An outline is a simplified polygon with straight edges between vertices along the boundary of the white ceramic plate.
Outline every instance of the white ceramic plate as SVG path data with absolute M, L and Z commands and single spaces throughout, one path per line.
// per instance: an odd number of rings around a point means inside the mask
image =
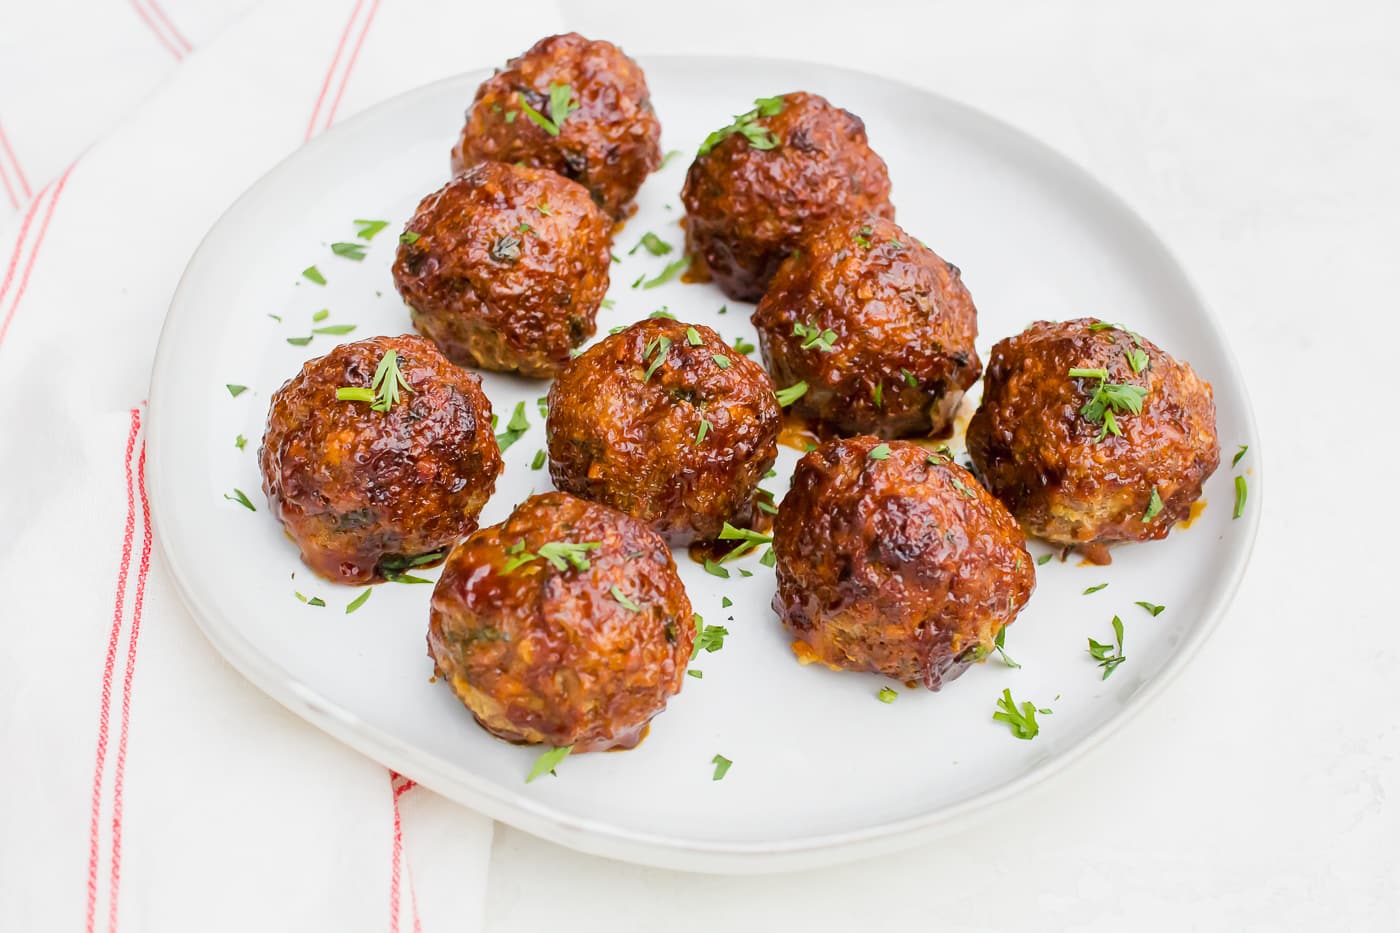
M 1242 378 L 1209 313 L 1184 273 L 1140 218 L 1083 172 L 1023 133 L 938 96 L 868 75 L 811 64 L 741 59 L 657 58 L 643 61 L 667 147 L 682 150 L 641 192 L 639 211 L 617 238 L 610 309 L 600 312 L 600 334 L 664 306 L 679 317 L 755 343 L 747 306 L 726 300 L 715 287 L 674 283 L 648 290 L 629 287 L 673 258 L 627 253 L 646 230 L 681 245 L 679 189 L 691 155 L 702 138 L 760 96 L 800 89 L 819 93 L 865 118 L 872 146 L 888 161 L 900 224 L 960 267 L 979 309 L 979 352 L 1035 320 L 1091 315 L 1125 323 L 1194 365 L 1214 385 L 1225 461 L 1205 489 L 1205 513 L 1164 542 L 1118 548 L 1111 568 L 1045 564 L 1029 607 L 1008 631 L 1007 646 L 1021 670 L 991 659 L 935 694 L 905 690 L 889 706 L 875 699 L 884 678 L 799 666 L 770 607 L 773 572 L 748 557 L 752 578 L 719 579 L 677 555 L 695 610 L 731 630 L 724 650 L 699 658 L 704 680 L 688 679 L 637 751 L 568 758 L 552 778 L 523 783 L 537 751 L 491 739 L 432 673 L 424 642 L 430 586 L 386 584 L 351 616 L 343 610 L 361 590 L 325 583 L 304 569 L 261 496 L 256 456 L 270 394 L 302 364 L 340 341 L 412 329 L 389 275 L 398 232 L 420 198 L 446 181 L 449 150 L 482 72 L 410 92 L 336 127 L 280 164 L 228 210 L 191 260 L 164 325 L 151 390 L 152 491 L 160 542 L 189 608 L 212 642 L 244 675 L 287 707 L 371 757 L 464 804 L 555 842 L 608 856 L 683 869 L 737 871 L 798 868 L 906 846 L 1055 772 L 1122 723 L 1184 665 L 1218 621 L 1244 570 L 1258 521 L 1261 485 L 1256 469 L 1244 518 L 1232 521 L 1232 453 L 1250 444 L 1241 471 L 1259 463 L 1257 438 Z M 506 467 L 481 523 L 499 522 L 526 494 L 551 488 L 547 472 L 529 468 L 545 437 L 535 403 L 547 384 L 486 373 L 485 388 L 503 421 L 525 399 L 532 428 L 505 456 Z M 1052 710 L 1034 741 L 1018 740 L 991 715 L 1004 688 Z M 1114 613 L 1126 621 L 1126 661 L 1107 682 L 1086 652 L 1086 637 L 1109 641 Z M 332 254 L 328 243 L 355 240 L 355 218 L 390 220 L 359 263 Z M 348 337 L 318 336 L 306 347 L 287 343 L 318 325 L 357 324 Z M 799 452 L 783 449 L 771 487 L 780 497 Z M 726 778 L 713 782 L 711 760 L 718 752 L 734 762 Z M 255 515 L 224 498 L 236 487 L 259 507 Z M 313 263 L 326 275 L 324 288 L 299 275 Z M 1155 619 L 1133 604 L 1140 599 L 1168 607 Z M 324 599 L 325 609 L 299 603 L 293 591 Z M 250 387 L 232 399 L 226 383 Z

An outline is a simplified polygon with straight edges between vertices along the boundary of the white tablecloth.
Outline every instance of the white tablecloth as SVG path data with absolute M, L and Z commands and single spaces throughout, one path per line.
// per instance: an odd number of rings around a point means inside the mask
M 1102 2 L 714 3 L 687 5 L 564 1 L 563 23 L 639 53 L 708 52 L 813 58 L 886 74 L 963 100 L 1033 132 L 1095 172 L 1153 222 L 1204 288 L 1243 364 L 1267 446 L 1270 496 L 1253 565 L 1226 622 L 1196 663 L 1132 726 L 1070 771 L 966 831 L 907 854 L 787 877 L 693 877 L 592 859 L 498 826 L 484 896 L 486 930 L 855 930 L 1400 930 L 1400 728 L 1395 717 L 1400 631 L 1387 584 L 1390 466 L 1394 462 L 1389 355 L 1398 333 L 1392 271 L 1400 250 L 1400 7 L 1390 2 L 1279 3 L 1184 0 L 1167 8 Z M 122 905 L 186 883 L 201 896 L 260 898 L 271 927 L 311 929 L 318 904 L 374 914 L 349 928 L 384 926 L 393 820 L 386 775 L 276 710 L 225 670 L 206 681 L 180 680 L 182 669 L 221 670 L 188 625 L 160 658 L 142 654 L 135 703 L 171 703 L 166 722 L 191 750 L 166 780 L 196 785 L 234 769 L 247 794 L 212 811 L 192 805 L 208 798 L 126 786 L 132 816 L 138 792 L 163 849 L 203 854 L 220 837 L 240 856 L 216 884 L 169 853 L 122 880 Z M 109 617 L 122 537 L 124 441 L 145 380 L 138 367 L 103 366 L 67 400 L 109 412 L 103 430 L 42 468 L 67 481 L 92 468 L 63 527 L 7 475 L 0 631 L 34 678 L 65 678 L 87 718 L 75 734 L 0 720 L 47 751 L 44 768 L 72 752 L 72 771 L 90 783 L 104 637 L 77 662 L 57 635 L 76 618 Z M 123 43 L 56 77 L 67 89 L 90 88 L 105 119 L 88 114 L 83 133 L 59 119 L 13 117 L 13 100 L 46 69 L 30 44 L 7 25 L 35 9 L 12 0 L 0 9 L 0 123 L 36 191 L 93 138 L 139 140 L 147 110 L 99 86 L 104 70 L 150 70 L 147 91 L 201 64 L 199 51 L 179 61 L 130 6 L 62 0 Z M 50 928 L 15 913 L 17 881 L 76 899 L 70 910 L 32 915 L 81 924 L 89 826 L 86 805 L 61 825 L 35 825 L 23 811 L 36 798 L 90 793 L 21 760 L 0 773 L 0 929 Z M 23 322 L 34 355 L 19 360 L 0 342 L 6 459 L 28 456 L 20 437 L 46 429 L 30 389 L 82 333 L 118 340 L 127 321 L 78 323 L 65 319 Z M 113 276 L 114 289 L 142 289 L 142 362 L 173 280 L 170 267 L 122 270 L 101 254 L 115 238 L 165 235 L 137 199 L 113 201 L 111 220 L 92 229 L 73 274 Z M 243 825 L 276 787 L 295 800 L 316 788 L 343 795 L 347 813 L 377 813 L 378 826 L 336 826 L 330 844 L 291 824 L 258 849 Z M 468 816 L 417 790 L 401 803 L 435 812 L 403 833 L 419 897 L 471 878 L 466 900 L 483 897 L 480 871 L 444 865 L 442 840 L 414 843 Z M 373 31 L 340 112 L 364 106 L 381 86 L 422 84 L 443 63 L 386 58 L 370 83 Z M 509 9 L 488 46 L 465 45 L 457 71 L 494 62 L 553 28 L 527 5 Z M 298 27 L 322 73 L 352 3 Z M 255 710 L 269 735 L 248 761 L 219 758 L 235 745 L 217 732 Z M 211 194 L 169 239 L 196 237 L 224 202 Z M 213 14 L 198 21 L 213 50 L 246 21 L 223 29 Z M 92 537 L 98 566 L 73 566 L 73 536 Z M 480 917 L 450 908 L 451 921 L 424 929 L 469 929 Z M 114 674 L 113 723 L 120 721 L 124 644 Z M 142 547 L 138 498 L 131 576 L 138 577 Z M 0 715 L 13 717 L 16 687 L 2 685 Z M 64 200 L 92 184 L 79 165 Z M 37 271 L 24 312 L 43 286 Z M 182 2 L 163 5 L 176 24 Z M 306 874 L 281 878 L 290 861 Z

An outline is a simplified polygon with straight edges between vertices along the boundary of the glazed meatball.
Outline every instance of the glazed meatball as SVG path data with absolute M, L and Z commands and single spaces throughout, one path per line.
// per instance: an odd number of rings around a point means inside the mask
M 1138 334 L 1090 318 L 1063 322 L 1038 322 L 995 345 L 986 375 L 982 403 L 967 428 L 967 450 L 986 487 L 1005 503 L 1029 533 L 1059 545 L 1079 545 L 1092 559 L 1107 560 L 1107 543 L 1164 538 L 1177 521 L 1184 519 L 1220 460 L 1212 389 L 1193 370 Z
M 414 326 L 456 363 L 536 377 L 549 377 L 569 358 L 570 352 L 594 333 L 596 315 L 609 284 L 609 223 L 580 186 L 548 171 L 496 163 L 482 163 L 421 201 L 402 238 L 393 268 L 394 282 L 411 311 Z
M 889 200 L 890 185 L 884 161 L 868 146 L 863 122 L 857 116 L 833 106 L 818 95 L 799 92 L 756 101 L 756 108 L 706 139 L 686 176 L 682 196 L 686 211 L 686 239 L 694 276 L 707 273 L 731 299 L 758 301 L 781 262 L 795 247 L 805 227 L 832 216 L 846 214 L 894 218 L 894 209 Z
M 657 317 L 637 323 L 589 348 L 565 369 L 551 388 L 546 428 L 551 476 L 557 488 L 612 506 L 648 524 L 672 544 L 717 538 L 726 521 L 740 527 L 753 524 L 757 485 L 775 460 L 780 414 L 773 386 L 761 367 L 734 351 L 710 328 Z
M 572 746 L 574 753 L 633 747 L 643 739 L 649 722 L 680 689 L 695 633 L 691 607 L 666 543 L 643 524 L 610 508 L 556 492 L 527 498 L 502 524 L 482 529 L 454 549 L 432 596 L 427 647 L 438 672 L 486 730 L 510 742 Z
M 891 221 L 872 217 L 829 219 L 802 239 L 801 249 L 784 260 L 753 317 L 766 363 L 777 385 L 787 387 L 805 381 L 808 390 L 794 403 L 793 410 L 821 428 L 838 435 L 871 434 L 887 438 L 945 433 L 965 390 L 977 380 L 981 367 L 974 345 L 977 332 L 976 310 L 958 271 Z
M 344 584 L 373 583 L 421 561 L 422 556 L 447 548 L 477 528 L 478 515 L 491 494 L 503 462 L 491 426 L 492 410 L 476 375 L 455 367 L 429 342 L 415 335 L 378 337 L 339 346 L 324 356 L 310 361 L 273 395 L 259 457 L 265 492 L 272 511 L 301 551 L 303 561 L 320 576 Z M 341 388 L 359 389 L 364 400 L 337 398 Z
M 543 39 L 480 85 L 451 159 L 454 174 L 483 161 L 519 163 L 555 172 L 585 186 L 596 203 L 614 219 L 623 219 L 633 211 L 632 202 L 647 175 L 661 164 L 660 125 L 650 103 L 650 95 L 642 69 L 616 46 L 572 33 Z
M 796 639 L 792 648 L 802 662 L 819 661 L 835 669 L 877 672 L 933 691 L 991 653 L 997 633 L 1016 617 L 1034 589 L 1034 571 L 1023 534 L 1005 508 L 947 456 L 906 441 L 885 443 L 868 436 L 823 443 L 799 460 L 773 529 L 778 583 L 773 608 Z

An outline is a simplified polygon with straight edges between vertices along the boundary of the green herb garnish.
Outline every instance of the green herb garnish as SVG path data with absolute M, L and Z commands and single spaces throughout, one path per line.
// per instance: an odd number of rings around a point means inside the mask
M 1233 519 L 1239 519 L 1242 515 L 1247 501 L 1248 491 L 1246 478 L 1242 475 L 1237 475 L 1234 479 L 1235 495 L 1233 515 Z
M 385 352 L 375 371 L 370 388 L 358 387 L 341 387 L 337 389 L 337 400 L 369 402 L 373 411 L 388 412 L 396 404 L 400 402 L 400 391 L 413 392 L 399 369 L 397 352 L 391 349 Z
M 225 493 L 223 497 L 227 500 L 236 502 L 250 511 L 256 512 L 256 509 L 244 492 L 237 488 L 233 488 L 233 496 Z
M 356 329 L 357 325 L 351 324 L 337 324 L 335 325 L 328 325 L 317 328 L 313 328 L 313 334 L 330 335 L 344 335 L 352 332 Z
M 877 697 L 880 702 L 886 704 L 891 704 L 898 698 L 898 693 L 893 689 L 887 686 L 882 686 L 877 693 Z
M 1159 605 L 1146 601 L 1137 601 L 1135 604 L 1146 610 L 1153 618 L 1159 615 L 1167 608 L 1163 605 Z
M 695 444 L 698 445 L 703 441 L 711 429 L 712 425 L 707 419 L 702 419 L 698 430 L 695 437 Z
M 1148 523 L 1162 511 L 1163 507 L 1163 502 L 1156 487 L 1152 489 L 1148 506 L 1141 520 L 1144 523 Z
M 235 445 L 237 449 L 242 450 L 245 448 L 246 442 L 246 438 L 241 434 L 237 434 L 235 441 Z
M 316 266 L 312 265 L 302 271 L 302 276 L 316 284 L 323 286 L 327 284 L 326 280 L 322 274 Z
M 712 759 L 711 763 L 715 766 L 713 774 L 712 781 L 719 781 L 723 779 L 732 765 L 732 761 L 720 754 L 716 754 Z
M 704 570 L 712 575 L 726 579 L 730 577 L 728 569 L 711 559 L 707 558 L 704 562 Z
M 724 556 L 724 560 L 739 557 L 762 544 L 770 544 L 773 540 L 771 535 L 765 535 L 753 530 L 737 528 L 726 521 L 719 536 L 719 540 L 734 540 L 743 542 Z
M 636 253 L 638 249 L 645 248 L 652 256 L 661 256 L 672 252 L 673 246 L 651 232 L 646 232 L 632 249 L 628 251 L 628 256 Z
M 998 631 L 994 641 L 994 647 L 1004 663 L 1009 667 L 1017 669 L 1021 668 L 1021 665 L 1013 660 L 1006 652 L 1004 646 L 1006 629 L 1004 627 Z
M 572 102 L 573 92 L 569 84 L 562 85 L 551 82 L 549 86 L 549 118 L 545 116 L 531 106 L 523 93 L 519 94 L 519 104 L 526 117 L 546 131 L 551 137 L 560 135 L 562 125 L 568 116 L 579 109 L 579 105 Z
M 363 261 L 366 255 L 366 247 L 362 244 L 347 242 L 336 242 L 331 244 L 332 253 L 356 261 Z
M 1103 669 L 1102 679 L 1106 680 L 1125 659 L 1123 652 L 1124 629 L 1121 619 L 1115 615 L 1112 620 L 1112 625 L 1115 636 L 1116 644 L 1106 644 L 1098 642 L 1092 638 L 1088 638 L 1088 650 L 1092 657 L 1099 662 L 1099 666 Z
M 721 354 L 712 354 L 712 361 L 721 369 L 727 369 L 731 366 L 731 362 L 730 358 Z
M 868 458 L 874 460 L 886 460 L 890 455 L 891 449 L 888 443 L 881 443 L 870 450 L 868 454 Z
M 776 396 L 778 403 L 781 407 L 788 407 L 803 396 L 808 390 L 808 384 L 804 381 L 799 381 L 793 385 L 777 391 Z
M 1090 423 L 1102 426 L 1095 443 L 1100 442 L 1109 434 L 1122 436 L 1114 414 L 1130 413 L 1136 415 L 1141 413 L 1143 402 L 1148 393 L 1147 389 L 1136 385 L 1109 383 L 1107 370 L 1102 368 L 1089 369 L 1075 368 L 1068 371 L 1071 378 L 1096 380 L 1097 384 L 1088 402 L 1080 410 L 1080 414 Z
M 998 711 L 993 716 L 994 720 L 1007 723 L 1016 739 L 1030 740 L 1038 736 L 1039 726 L 1036 720 L 1036 713 L 1050 714 L 1051 710 L 1044 708 L 1037 709 L 1031 701 L 1021 702 L 1019 710 L 1009 689 L 1005 689 L 1002 696 L 997 702 Z
M 226 384 L 226 388 L 231 396 L 235 398 L 247 390 L 246 386 L 234 384 Z
M 801 349 L 811 349 L 815 347 L 821 352 L 833 352 L 833 345 L 838 336 L 835 332 L 829 329 L 824 329 L 813 323 L 794 322 L 793 329 L 793 335 L 803 338 Z
M 389 225 L 389 221 L 377 220 L 368 220 L 356 219 L 351 222 L 361 228 L 355 234 L 360 238 L 370 242 L 375 236 Z
M 399 242 L 402 244 L 412 245 L 421 239 L 421 235 L 412 231 L 404 231 L 399 238 Z
M 637 613 L 641 611 L 641 606 L 631 599 L 616 585 L 612 585 L 609 592 L 613 599 L 626 609 L 632 612 Z
M 646 370 L 644 376 L 644 383 L 648 382 L 652 376 L 663 363 L 667 356 L 672 343 L 669 337 L 654 337 L 644 348 L 643 357 L 644 361 L 655 353 L 655 357 Z
M 539 470 L 545 465 L 547 458 L 546 453 L 544 449 L 539 449 L 532 460 L 531 465 L 532 470 Z
M 506 426 L 505 431 L 496 435 L 497 440 L 500 451 L 503 452 L 519 440 L 530 428 L 530 423 L 525 413 L 525 402 L 521 401 L 516 404 L 511 417 Z
M 1083 591 L 1082 595 L 1089 595 L 1100 591 L 1108 587 L 1109 584 L 1106 582 L 1088 587 Z
M 552 747 L 538 756 L 526 778 L 525 783 L 529 783 L 546 773 L 555 775 L 555 768 L 571 753 L 573 745 L 561 747 Z
M 671 280 L 689 265 L 690 258 L 685 256 L 670 263 L 656 276 L 641 283 L 641 289 L 649 289 L 657 287 Z
M 736 116 L 731 124 L 709 134 L 699 148 L 698 155 L 706 155 L 717 145 L 730 135 L 743 135 L 751 147 L 762 150 L 770 150 L 777 147 L 779 140 L 770 130 L 756 124 L 757 118 L 775 116 L 782 111 L 784 104 L 783 97 L 756 98 L 754 109 Z
M 1245 455 L 1249 449 L 1248 445 L 1241 445 L 1233 457 L 1231 467 L 1237 466 L 1240 461 Z
M 346 614 L 352 613 L 365 604 L 372 594 L 372 588 L 367 588 L 358 596 L 348 604 L 345 609 Z

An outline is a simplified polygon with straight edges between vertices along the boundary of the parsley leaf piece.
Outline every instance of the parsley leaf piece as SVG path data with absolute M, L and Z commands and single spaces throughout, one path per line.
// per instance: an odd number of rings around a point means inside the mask
M 686 671 L 686 675 L 697 679 L 703 679 L 704 675 L 702 670 L 691 668 Z
M 513 544 L 505 549 L 505 553 L 509 556 L 501 571 L 503 575 L 509 574 L 522 565 L 538 559 L 538 555 L 525 550 L 523 540 L 518 540 Z
M 345 613 L 348 614 L 352 613 L 365 604 L 373 592 L 372 588 L 367 588 L 358 596 L 345 607 Z
M 588 551 L 596 550 L 601 546 L 601 542 L 566 542 L 552 541 L 538 547 L 538 556 L 550 562 L 555 569 L 561 572 L 565 571 L 571 566 L 576 570 L 588 570 L 591 565 L 586 555 Z
M 232 397 L 237 397 L 248 389 L 246 386 L 235 384 L 226 384 L 226 388 L 231 396 Z
M 630 598 L 616 585 L 612 585 L 609 592 L 613 599 L 626 609 L 634 613 L 640 613 L 642 607 Z
M 993 720 L 1007 723 L 1016 739 L 1033 740 L 1039 734 L 1039 725 L 1036 720 L 1037 709 L 1031 701 L 1023 701 L 1018 709 L 1009 689 L 1005 689 L 1001 697 L 997 702 L 998 711 L 993 716 Z M 1038 710 L 1043 713 L 1050 710 Z
M 803 337 L 803 343 L 799 346 L 803 350 L 816 348 L 821 352 L 833 352 L 833 345 L 838 335 L 830 329 L 824 329 L 813 323 L 806 323 L 795 321 L 793 327 L 793 336 Z
M 756 349 L 755 345 L 749 342 L 744 337 L 739 337 L 733 344 L 733 349 L 741 355 L 747 356 L 753 353 Z
M 724 560 L 728 560 L 739 557 L 762 544 L 771 544 L 773 536 L 763 534 L 754 530 L 737 528 L 726 521 L 719 536 L 719 540 L 735 540 L 743 543 L 725 555 Z
M 897 691 L 887 686 L 882 686 L 878 692 L 877 697 L 880 702 L 886 704 L 891 704 L 897 699 L 898 695 Z
M 233 496 L 225 493 L 223 497 L 227 500 L 235 502 L 241 505 L 250 511 L 256 512 L 256 508 L 251 502 L 245 493 L 237 488 L 233 488 Z
M 723 596 L 721 604 L 723 608 L 728 608 L 733 605 L 733 601 L 727 596 Z
M 370 401 L 372 410 L 383 412 L 387 412 L 400 401 L 400 391 L 413 392 L 398 368 L 398 357 L 395 350 L 387 350 L 381 359 L 373 376 L 371 386 L 374 395 L 366 398 L 362 387 L 342 387 L 337 390 L 337 398 L 341 400 L 362 401 Z
M 891 450 L 890 446 L 884 442 L 869 450 L 868 458 L 874 460 L 885 460 L 889 457 Z
M 1053 557 L 1053 552 L 1049 552 L 1042 555 L 1036 559 L 1037 566 L 1042 566 L 1049 562 Z
M 573 745 L 561 747 L 552 747 L 538 756 L 526 778 L 525 783 L 530 783 L 537 778 L 545 774 L 554 774 L 557 766 L 572 752 Z
M 689 265 L 690 259 L 687 255 L 666 265 L 662 272 L 656 276 L 641 283 L 641 289 L 649 289 L 657 287 L 670 281 Z
M 693 618 L 696 630 L 695 638 L 692 646 L 691 659 L 693 660 L 702 651 L 713 653 L 723 648 L 725 638 L 730 634 L 725 626 L 707 625 L 699 614 L 694 614 Z
M 373 390 L 369 388 L 357 387 L 339 387 L 336 392 L 337 399 L 343 401 L 355 401 L 368 402 L 372 403 L 375 399 L 375 394 Z
M 771 150 L 778 145 L 778 138 L 766 127 L 758 126 L 755 121 L 761 117 L 775 116 L 782 111 L 784 102 L 782 97 L 756 98 L 754 109 L 736 116 L 731 124 L 709 134 L 699 148 L 698 155 L 706 155 L 717 145 L 729 136 L 738 134 L 744 136 L 752 147 L 762 150 Z
M 302 271 L 302 276 L 314 283 L 323 286 L 327 284 L 326 279 L 315 265 L 311 265 Z
M 1163 605 L 1159 605 L 1146 601 L 1137 601 L 1135 604 L 1146 610 L 1153 618 L 1159 615 L 1167 608 Z
M 331 244 L 332 253 L 356 261 L 363 261 L 366 255 L 366 247 L 361 244 L 349 242 L 336 242 Z
M 670 150 L 665 153 L 659 166 L 658 167 L 658 171 L 663 170 L 673 159 L 682 153 L 678 150 Z
M 901 369 L 902 378 L 909 387 L 918 388 L 918 381 L 913 373 L 906 369 Z
M 411 245 L 417 242 L 421 237 L 421 235 L 412 231 L 405 231 L 400 236 L 398 241 L 402 244 Z
M 544 449 L 539 449 L 531 462 L 531 469 L 536 471 L 542 469 L 548 459 Z
M 1089 400 L 1080 410 L 1081 416 L 1090 423 L 1100 425 L 1101 429 L 1095 443 L 1102 442 L 1109 433 L 1121 437 L 1121 431 L 1117 424 L 1116 415 L 1127 413 L 1136 415 L 1141 413 L 1144 400 L 1149 392 L 1146 388 L 1130 384 L 1107 383 L 1109 374 L 1105 368 L 1071 368 L 1067 374 L 1072 378 L 1097 381 Z
M 692 326 L 688 326 L 686 330 L 686 335 L 687 343 L 692 346 L 698 346 L 702 343 L 702 339 L 696 329 Z
M 1108 587 L 1109 584 L 1106 582 L 1088 587 L 1083 591 L 1082 595 L 1089 595 L 1100 591 Z
M 246 443 L 246 438 L 241 434 L 237 434 L 235 441 L 235 447 L 240 450 L 244 450 Z
M 356 232 L 356 236 L 367 241 L 372 240 L 375 236 L 389 225 L 389 221 L 377 220 L 370 220 L 356 219 L 351 222 L 361 228 Z
M 702 419 L 698 430 L 695 437 L 695 444 L 698 445 L 703 442 L 712 426 L 710 422 L 706 419 Z
M 649 319 L 664 319 L 675 320 L 676 316 L 669 311 L 668 307 L 664 306 L 663 307 L 651 312 L 648 316 Z
M 721 354 L 712 354 L 712 361 L 721 369 L 728 369 L 731 364 L 730 358 Z
M 1125 354 L 1130 367 L 1134 373 L 1140 373 L 1150 365 L 1150 359 L 1147 353 L 1138 347 L 1132 347 Z
M 774 567 L 776 563 L 776 555 L 771 545 L 760 559 L 760 564 L 767 567 Z
M 1236 475 L 1234 479 L 1235 496 L 1233 513 L 1232 518 L 1237 519 L 1242 516 L 1246 503 L 1248 494 L 1247 479 L 1242 475 Z
M 1245 455 L 1249 449 L 1248 445 L 1241 445 L 1233 457 L 1231 465 L 1232 467 L 1237 466 L 1240 461 Z
M 808 384 L 804 381 L 799 381 L 793 385 L 777 391 L 776 394 L 777 400 L 780 407 L 787 407 L 791 405 L 803 396 L 808 390 Z
M 711 763 L 715 766 L 712 781 L 719 781 L 723 779 L 732 765 L 732 761 L 720 754 L 716 754 L 712 759 Z
M 548 413 L 548 396 L 539 396 L 536 401 L 538 411 L 541 418 L 547 417 Z
M 668 254 L 673 251 L 673 246 L 651 232 L 646 232 L 632 249 L 628 251 L 628 256 L 636 253 L 638 249 L 645 248 L 652 256 L 660 256 Z
M 1141 520 L 1144 523 L 1148 523 L 1159 514 L 1163 508 L 1163 502 L 1156 487 L 1151 490 L 1151 495 L 1148 506 Z
M 298 346 L 306 346 L 312 341 L 313 337 L 311 336 L 307 336 L 303 337 L 290 337 L 286 338 L 286 342 L 291 345 Z
M 1102 679 L 1106 680 L 1125 659 L 1123 652 L 1124 628 L 1121 619 L 1115 615 L 1111 621 L 1115 636 L 1116 644 L 1103 644 L 1092 638 L 1088 638 L 1088 650 L 1092 657 L 1099 662 L 1099 667 L 1103 669 Z
M 306 601 L 307 605 L 315 607 L 325 607 L 326 605 L 325 601 L 319 597 L 312 597 Z
M 648 382 L 651 377 L 664 362 L 671 346 L 671 340 L 665 336 L 652 339 L 644 349 L 643 357 L 644 361 L 655 352 L 655 357 L 645 372 L 643 382 Z
M 337 324 L 317 328 L 313 328 L 313 334 L 332 335 L 344 335 L 352 332 L 356 329 L 357 325 L 351 324 Z
M 312 315 L 313 322 L 319 322 L 326 319 L 329 315 L 329 309 L 324 309 L 319 310 Z
M 1016 662 L 1006 653 L 1004 646 L 1006 629 L 1004 627 L 998 631 L 994 641 L 994 647 L 1004 663 L 1011 668 L 1018 669 L 1023 666 Z
M 525 413 L 525 401 L 520 401 L 516 405 L 504 431 L 496 435 L 499 448 L 502 453 L 519 440 L 530 428 L 530 423 Z
M 728 569 L 711 559 L 707 558 L 704 562 L 704 570 L 712 575 L 726 579 L 730 577 Z

